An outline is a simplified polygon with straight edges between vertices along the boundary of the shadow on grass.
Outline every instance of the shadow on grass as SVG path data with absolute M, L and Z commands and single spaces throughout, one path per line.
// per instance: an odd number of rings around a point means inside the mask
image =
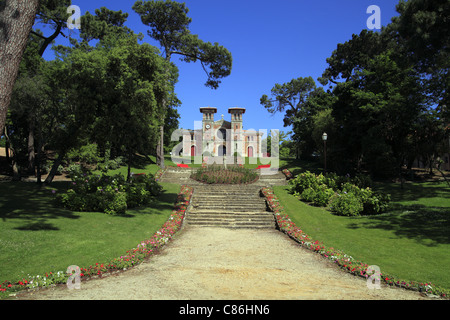
M 301 173 L 307 171 L 317 174 L 323 173 L 323 169 L 319 163 L 318 165 L 318 162 L 310 160 L 301 160 L 293 158 L 281 158 L 280 161 L 280 170 L 285 169 L 289 169 L 294 176 L 296 176 Z
M 449 201 L 450 197 L 450 188 L 445 183 L 441 182 L 423 182 L 419 183 L 405 183 L 402 190 L 400 183 L 376 183 L 374 186 L 374 190 L 385 193 L 391 194 L 391 200 L 395 202 L 416 201 L 420 199 L 431 198 L 442 198 L 443 201 Z
M 36 184 L 23 182 L 4 182 L 0 184 L 0 220 L 5 221 L 13 219 L 25 222 L 25 225 L 15 228 L 19 230 L 29 230 L 33 231 L 44 230 L 58 230 L 58 228 L 52 225 L 49 220 L 61 218 L 74 219 L 78 219 L 79 215 L 71 211 L 56 207 L 53 202 L 53 196 L 50 189 L 44 187 L 40 187 Z M 59 182 L 54 184 L 59 188 L 66 188 L 66 182 Z
M 152 164 L 156 164 L 156 163 L 152 158 L 148 156 L 137 155 L 132 158 L 132 168 L 144 170 L 146 167 L 147 166 Z
M 119 215 L 116 217 L 126 217 L 130 218 L 135 216 L 135 214 L 162 214 L 166 210 L 172 210 L 178 195 L 177 193 L 167 192 L 167 190 L 163 190 L 163 191 L 160 195 L 147 205 L 145 206 L 134 208 L 129 209 L 125 215 Z
M 401 238 L 407 238 L 416 240 L 420 244 L 431 247 L 437 246 L 439 244 L 450 244 L 450 208 L 446 207 L 429 207 L 422 205 L 406 205 L 394 204 L 390 213 L 376 216 L 365 217 L 356 223 L 353 223 L 348 226 L 351 229 L 367 228 L 368 229 L 382 229 L 391 231 L 397 236 Z
M 37 231 L 46 230 L 57 231 L 60 229 L 50 222 L 55 219 L 79 219 L 81 212 L 71 211 L 56 206 L 51 189 L 43 186 L 41 187 L 34 183 L 18 182 L 4 182 L 0 184 L 0 221 L 16 220 L 24 224 L 13 228 L 24 231 Z M 115 218 L 132 218 L 137 215 L 150 214 L 161 214 L 165 211 L 173 209 L 178 194 L 172 191 L 165 190 L 152 202 L 148 205 L 137 208 L 131 208 L 123 215 L 116 215 Z M 68 182 L 53 182 L 51 188 L 63 193 L 70 186 Z M 104 214 L 99 211 L 98 214 Z

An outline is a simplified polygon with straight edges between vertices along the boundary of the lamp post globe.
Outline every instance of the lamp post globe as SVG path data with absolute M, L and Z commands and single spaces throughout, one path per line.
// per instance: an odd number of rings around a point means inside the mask
M 324 171 L 325 175 L 327 171 L 326 156 L 326 148 L 327 150 L 326 146 L 326 142 L 328 137 L 327 133 L 323 133 L 322 138 L 322 139 L 324 142 Z

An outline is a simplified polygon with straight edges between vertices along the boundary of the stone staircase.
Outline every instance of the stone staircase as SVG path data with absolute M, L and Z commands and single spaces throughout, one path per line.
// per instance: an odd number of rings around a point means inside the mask
M 260 187 L 256 185 L 198 185 L 194 187 L 194 193 L 185 220 L 186 224 L 193 226 L 236 228 L 275 228 L 275 222 L 273 214 L 267 211 L 265 200 L 259 194 Z
M 258 181 L 255 184 L 259 185 L 261 188 L 262 186 L 271 187 L 277 185 L 287 185 L 288 183 L 286 177 L 282 172 L 278 171 L 261 171 L 260 177 Z
M 211 185 L 200 183 L 189 178 L 194 169 L 190 168 L 168 167 L 159 181 L 163 182 L 194 186 L 194 192 L 191 202 L 186 214 L 185 223 L 190 226 L 234 228 L 275 228 L 275 222 L 273 214 L 267 210 L 264 198 L 260 196 L 260 191 L 263 186 L 270 187 L 277 185 L 286 185 L 287 181 L 283 173 L 276 171 L 261 170 L 259 180 L 253 184 L 247 185 Z
M 190 179 L 191 172 L 196 169 L 186 168 L 172 167 L 168 167 L 162 176 L 160 180 L 160 182 L 172 183 L 176 184 L 185 185 L 191 185 L 194 181 Z

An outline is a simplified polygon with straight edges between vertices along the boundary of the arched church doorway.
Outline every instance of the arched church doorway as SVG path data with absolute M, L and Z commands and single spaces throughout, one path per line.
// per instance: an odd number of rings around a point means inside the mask
M 248 157 L 253 157 L 254 156 L 253 153 L 253 148 L 254 147 L 250 146 L 248 148 Z
M 225 156 L 226 154 L 226 146 L 224 145 L 220 145 L 218 149 L 218 152 L 219 156 Z

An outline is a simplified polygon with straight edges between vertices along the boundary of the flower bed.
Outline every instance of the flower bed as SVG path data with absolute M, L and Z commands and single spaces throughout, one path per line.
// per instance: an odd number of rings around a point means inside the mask
M 294 177 L 292 173 L 291 174 L 290 170 L 286 169 L 284 169 L 283 168 L 282 173 L 285 175 L 287 180 L 293 179 Z
M 357 260 L 341 251 L 331 247 L 327 247 L 321 242 L 312 238 L 308 235 L 293 222 L 286 213 L 283 213 L 283 208 L 274 194 L 272 189 L 263 186 L 261 193 L 266 199 L 269 209 L 274 212 L 277 226 L 281 231 L 300 244 L 304 247 L 315 252 L 332 261 L 340 267 L 348 272 L 360 277 L 369 278 L 371 274 L 368 271 L 369 265 Z M 400 287 L 448 298 L 450 292 L 446 291 L 431 283 L 415 282 L 408 282 L 390 275 L 380 273 L 380 280 L 388 285 Z
M 182 186 L 177 198 L 172 214 L 160 229 L 149 239 L 143 241 L 134 248 L 128 251 L 123 255 L 114 259 L 108 263 L 98 263 L 85 267 L 80 267 L 80 275 L 82 281 L 93 276 L 102 276 L 111 273 L 123 271 L 139 264 L 156 252 L 169 241 L 180 229 L 192 196 L 193 188 L 188 186 Z M 62 271 L 56 272 L 49 272 L 42 275 L 31 276 L 16 282 L 5 281 L 0 284 L 0 293 L 6 294 L 19 291 L 25 289 L 31 289 L 45 287 L 58 284 L 66 284 L 70 274 Z
M 208 184 L 246 184 L 256 182 L 259 178 L 258 173 L 253 170 L 247 169 L 243 167 L 239 166 L 232 166 L 225 168 L 222 166 L 211 166 L 204 168 L 200 168 L 191 174 L 191 179 Z
M 162 176 L 165 172 L 167 169 L 167 167 L 163 169 L 161 168 L 158 169 L 154 176 L 155 180 L 156 181 L 160 181 L 160 180 Z

